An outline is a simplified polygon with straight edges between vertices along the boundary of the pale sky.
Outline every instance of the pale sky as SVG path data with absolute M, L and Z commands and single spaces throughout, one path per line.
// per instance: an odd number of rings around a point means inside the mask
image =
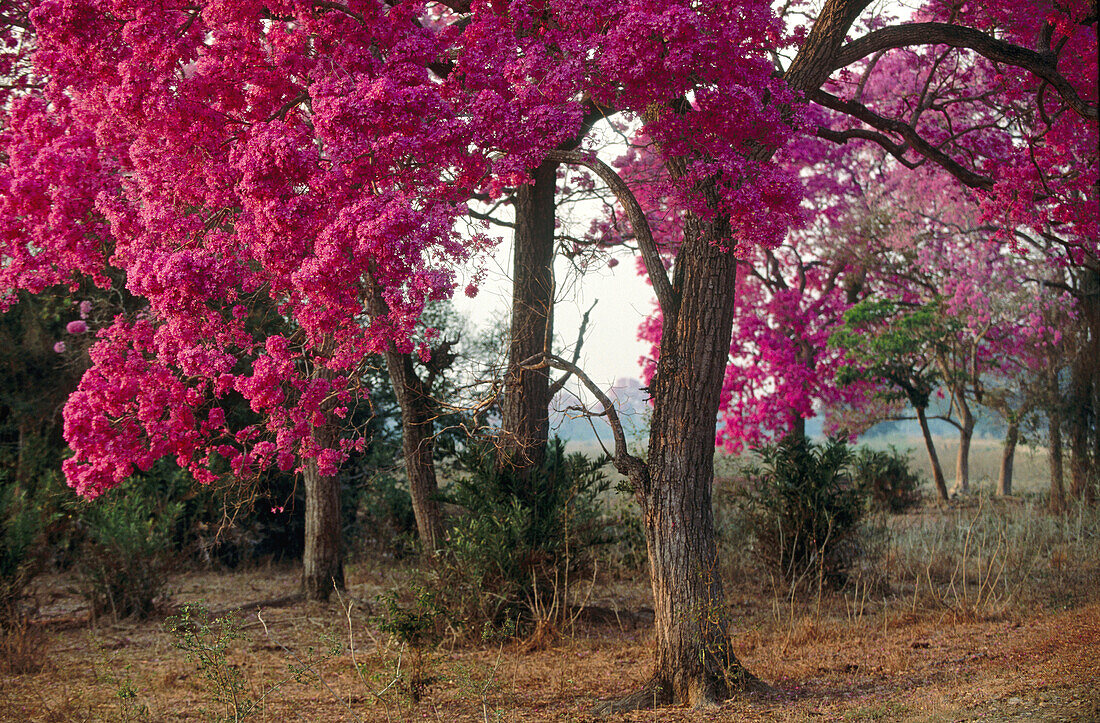
M 640 377 L 639 358 L 649 352 L 648 346 L 637 339 L 637 331 L 641 322 L 653 309 L 652 292 L 645 279 L 637 274 L 634 258 L 629 252 L 617 256 L 620 263 L 612 269 L 605 264 L 590 268 L 582 275 L 573 270 L 567 260 L 559 258 L 555 266 L 556 295 L 555 316 L 555 352 L 570 359 L 583 314 L 594 302 L 598 302 L 591 313 L 579 365 L 598 384 L 607 390 L 618 377 Z M 501 241 L 494 256 L 486 265 L 486 276 L 475 299 L 469 299 L 461 292 L 467 278 L 463 278 L 454 299 L 455 307 L 477 327 L 485 327 L 510 316 L 512 244 L 510 237 Z

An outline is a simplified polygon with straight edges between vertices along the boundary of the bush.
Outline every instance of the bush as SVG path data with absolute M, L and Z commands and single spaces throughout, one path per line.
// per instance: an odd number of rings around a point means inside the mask
M 600 495 L 609 490 L 609 481 L 601 470 L 607 459 L 588 460 L 583 454 L 566 455 L 563 441 L 555 438 L 549 444 L 545 464 L 525 481 L 513 469 L 497 464 L 496 450 L 491 443 L 472 444 L 461 456 L 460 463 L 466 471 L 452 486 L 445 500 L 462 509 L 450 529 L 440 561 L 441 593 L 453 600 L 449 608 L 459 613 L 457 621 L 467 624 L 479 621 L 500 625 L 519 617 L 544 618 L 564 615 L 571 582 L 589 571 L 597 545 L 613 541 L 604 532 Z
M 175 525 L 181 509 L 179 502 L 154 505 L 147 496 L 131 493 L 128 484 L 108 494 L 110 498 L 90 503 L 84 513 L 86 536 L 81 557 L 76 566 L 81 591 L 91 608 L 94 617 L 108 612 L 116 619 L 132 616 L 145 617 L 153 611 L 155 601 L 163 593 L 167 580 L 167 570 Z
M 868 496 L 871 504 L 875 509 L 898 514 L 920 503 L 920 496 L 918 489 L 920 482 L 919 477 L 909 468 L 909 456 L 891 447 L 886 451 L 877 451 L 863 446 L 853 457 L 851 466 L 852 474 L 856 486 Z
M 42 545 L 43 532 L 40 516 L 25 494 L 16 486 L 0 490 L 0 520 L 3 524 L 3 531 L 0 535 L 0 626 L 20 621 L 23 616 L 22 606 L 29 583 L 40 570 L 43 562 Z
M 860 551 L 858 527 L 865 506 L 863 492 L 853 485 L 849 472 L 851 453 L 846 443 L 840 440 L 832 440 L 817 446 L 802 436 L 789 436 L 777 444 L 756 449 L 761 461 L 760 465 L 746 470 L 748 485 L 739 495 L 739 506 L 755 542 L 755 551 L 771 569 L 790 584 L 795 585 L 812 573 L 819 583 L 843 584 Z
M 415 552 L 417 537 L 416 521 L 406 480 L 386 470 L 366 469 L 344 486 L 343 495 L 344 539 L 346 548 L 366 558 L 381 556 L 401 559 Z

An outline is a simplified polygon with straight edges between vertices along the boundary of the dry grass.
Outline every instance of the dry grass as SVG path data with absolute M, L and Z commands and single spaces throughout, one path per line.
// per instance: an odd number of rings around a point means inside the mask
M 622 721 L 813 721 L 1100 720 L 1100 602 L 1100 573 L 1096 510 L 1058 519 L 1024 506 L 983 506 L 964 509 L 928 510 L 892 520 L 883 556 L 845 591 L 789 605 L 784 593 L 749 570 L 730 569 L 730 601 L 737 623 L 734 640 L 740 660 L 779 690 L 771 697 L 737 698 L 706 712 L 671 708 L 612 717 Z M 407 577 L 405 569 L 360 566 L 350 570 L 348 595 L 327 604 L 296 603 L 256 608 L 251 603 L 282 598 L 296 585 L 297 570 L 277 567 L 232 574 L 188 573 L 172 579 L 175 603 L 202 601 L 217 615 L 237 609 L 242 638 L 230 646 L 223 663 L 240 674 L 243 692 L 258 702 L 247 721 L 583 721 L 596 700 L 624 693 L 644 682 L 651 656 L 645 578 L 622 575 L 599 588 L 588 604 L 605 614 L 579 617 L 572 632 L 525 648 L 521 642 L 468 645 L 451 636 L 440 645 L 418 651 L 385 638 L 371 622 L 374 597 Z M 174 644 L 162 621 L 89 625 L 77 599 L 65 592 L 68 580 L 56 576 L 43 579 L 39 591 L 47 665 L 0 679 L 0 719 L 16 721 L 197 721 L 223 718 L 209 682 Z M 332 639 L 339 643 L 335 656 L 323 660 L 321 654 Z

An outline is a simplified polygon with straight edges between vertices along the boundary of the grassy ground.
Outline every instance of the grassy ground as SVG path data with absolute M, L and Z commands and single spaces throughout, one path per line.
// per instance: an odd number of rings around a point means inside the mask
M 12 673 L 0 678 L 0 719 L 17 721 L 238 720 L 275 721 L 584 721 L 595 701 L 627 692 L 644 681 L 650 659 L 651 609 L 643 571 L 620 570 L 600 577 L 583 598 L 585 609 L 572 625 L 536 640 L 471 644 L 449 636 L 439 645 L 414 650 L 388 639 L 375 625 L 379 594 L 406 581 L 409 570 L 360 564 L 351 566 L 347 596 L 324 605 L 286 599 L 296 586 L 297 570 L 275 566 L 236 573 L 186 572 L 173 577 L 170 614 L 198 601 L 211 610 L 211 627 L 188 626 L 192 655 L 179 648 L 186 635 L 167 633 L 164 617 L 147 621 L 91 622 L 65 576 L 48 576 L 38 582 L 39 615 L 30 626 L 5 637 L 5 662 Z M 843 592 L 791 591 L 763 576 L 733 530 L 723 530 L 736 655 L 776 689 L 772 695 L 736 698 L 713 710 L 667 708 L 611 718 L 624 721 L 1098 721 L 1100 708 L 1100 513 L 1087 509 L 1057 519 L 1028 504 L 977 501 L 946 510 L 933 507 L 873 523 L 867 559 Z

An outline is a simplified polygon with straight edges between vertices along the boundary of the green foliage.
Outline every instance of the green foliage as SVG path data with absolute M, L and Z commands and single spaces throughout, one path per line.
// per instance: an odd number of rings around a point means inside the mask
M 803 436 L 791 435 L 776 444 L 759 448 L 760 465 L 747 470 L 748 486 L 740 492 L 740 508 L 755 541 L 755 551 L 770 568 L 789 583 L 796 584 L 812 573 L 819 582 L 842 584 L 859 553 L 858 525 L 865 507 L 862 491 L 853 485 L 849 471 L 851 452 L 844 441 L 835 439 L 816 446 Z
M 841 368 L 836 380 L 842 385 L 862 381 L 885 383 L 889 387 L 881 393 L 888 399 L 904 399 L 917 407 L 927 407 L 930 396 L 939 379 L 934 366 L 935 354 L 957 327 L 958 321 L 945 315 L 938 301 L 922 305 L 907 304 L 893 300 L 877 300 L 868 298 L 844 312 L 844 325 L 832 333 L 828 344 L 845 350 L 847 358 L 854 363 Z
M 239 641 L 248 641 L 249 637 L 244 633 L 239 618 L 232 614 L 213 618 L 202 604 L 183 605 L 179 615 L 170 617 L 165 621 L 166 629 L 173 638 L 172 646 L 184 651 L 205 683 L 208 693 L 222 713 L 214 716 L 214 720 L 239 722 L 263 710 L 264 700 L 292 681 L 302 684 L 321 683 L 328 690 L 318 671 L 320 664 L 336 656 L 343 647 L 332 635 L 322 635 L 323 649 L 308 647 L 304 658 L 276 641 L 258 613 L 257 618 L 263 626 L 268 639 L 284 651 L 290 660 L 285 677 L 255 685 L 245 675 L 244 668 L 231 660 L 234 646 Z M 204 710 L 200 712 L 209 716 L 210 712 Z
M 403 603 L 397 591 L 391 590 L 379 596 L 378 600 L 383 612 L 375 619 L 380 631 L 391 635 L 402 643 L 414 646 L 437 643 L 442 634 L 442 625 L 446 620 L 446 609 L 441 605 L 438 592 L 424 585 L 414 584 L 411 589 L 412 596 L 411 603 Z
M 408 648 L 407 660 L 403 671 L 400 663 L 387 667 L 382 676 L 391 678 L 385 687 L 395 690 L 415 705 L 429 692 L 437 678 L 431 674 L 436 661 L 433 652 L 443 634 L 449 616 L 438 591 L 423 585 L 415 584 L 410 588 L 411 598 L 404 602 L 397 591 L 390 591 L 377 598 L 383 612 L 374 620 L 381 631 L 391 636 L 401 647 L 401 656 L 405 656 Z
M 895 513 L 900 513 L 920 503 L 919 485 L 920 480 L 917 474 L 910 469 L 910 459 L 908 454 L 900 452 L 892 446 L 887 450 L 875 450 L 865 447 L 860 448 L 852 458 L 851 471 L 855 484 L 869 499 L 872 506 L 877 510 Z
M 603 525 L 600 496 L 609 489 L 609 481 L 602 471 L 606 459 L 590 460 L 582 454 L 566 455 L 564 442 L 556 438 L 549 443 L 545 463 L 525 479 L 507 465 L 498 465 L 496 448 L 490 443 L 471 444 L 459 460 L 466 473 L 454 482 L 445 500 L 463 510 L 454 521 L 440 560 L 441 590 L 455 601 L 451 607 L 467 622 L 488 621 L 498 625 L 532 610 L 561 609 L 571 581 L 591 567 L 596 546 L 612 541 Z
M 153 611 L 155 601 L 164 591 L 176 522 L 182 508 L 178 502 L 155 505 L 147 496 L 129 493 L 129 485 L 124 485 L 107 494 L 108 498 L 90 503 L 84 513 L 86 536 L 81 557 L 76 566 L 82 593 L 90 605 L 93 615 L 109 613 L 116 619 L 132 616 L 145 617 Z
M 240 721 L 256 708 L 257 703 L 250 695 L 244 676 L 239 667 L 231 664 L 229 660 L 229 653 L 234 642 L 245 639 L 238 620 L 230 615 L 212 619 L 203 605 L 184 605 L 179 615 L 166 619 L 166 628 L 173 638 L 173 646 L 185 652 L 188 658 L 196 667 L 199 674 L 206 682 L 209 692 L 224 713 L 223 720 Z
M 29 583 L 40 570 L 43 562 L 42 547 L 42 523 L 38 512 L 18 487 L 0 488 L 0 521 L 4 525 L 0 535 L 0 626 L 19 620 L 22 616 L 20 609 Z
M 345 522 L 344 537 L 347 548 L 365 557 L 385 556 L 401 559 L 415 551 L 416 535 L 416 521 L 406 481 L 381 465 L 374 467 L 359 459 L 359 470 L 351 476 L 350 482 L 343 487 L 342 502 Z M 400 454 L 395 450 L 391 450 L 392 454 Z

